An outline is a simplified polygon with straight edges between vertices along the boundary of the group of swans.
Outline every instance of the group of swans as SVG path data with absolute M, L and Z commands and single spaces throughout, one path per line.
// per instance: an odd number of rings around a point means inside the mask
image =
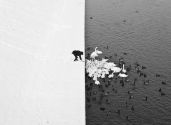
M 96 56 L 97 58 L 99 54 L 102 54 L 102 51 L 97 50 L 98 47 L 95 47 L 95 51 L 91 53 L 90 57 L 91 59 L 92 60 L 87 60 L 86 66 L 87 68 L 87 72 L 88 72 L 90 77 L 94 77 L 93 78 L 95 82 L 95 84 L 100 84 L 98 80 L 97 81 L 97 77 L 99 77 L 104 78 L 105 76 L 105 74 L 109 74 L 109 76 L 107 77 L 112 78 L 114 75 L 114 73 L 119 73 L 119 75 L 117 76 L 122 77 L 126 77 L 129 75 L 125 74 L 126 72 L 126 68 L 125 70 L 124 63 L 122 67 L 123 68 L 118 67 L 112 62 L 108 62 L 107 63 L 108 59 L 102 59 L 101 61 L 99 60 L 95 60 Z M 110 69 L 112 72 L 112 74 L 107 73 L 109 72 Z M 98 69 L 100 68 L 101 70 Z

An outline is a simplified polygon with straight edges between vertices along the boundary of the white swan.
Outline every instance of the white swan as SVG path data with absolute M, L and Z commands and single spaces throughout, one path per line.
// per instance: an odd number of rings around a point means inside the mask
M 122 69 L 118 67 L 111 67 L 111 70 L 115 73 L 119 73 Z
M 108 78 L 110 78 L 114 77 L 114 74 L 113 73 L 109 75 Z
M 94 58 L 98 56 L 98 54 L 102 54 L 102 52 L 96 49 L 99 47 L 95 47 L 95 51 L 91 53 L 90 57 L 93 59 L 96 59 Z
M 95 50 L 97 54 L 102 54 L 102 51 L 97 50 L 98 47 L 95 47 Z
M 118 76 L 121 77 L 127 77 L 128 75 L 121 73 L 120 72 Z
M 126 73 L 126 71 L 124 67 L 124 63 L 123 65 L 122 72 L 125 73 Z

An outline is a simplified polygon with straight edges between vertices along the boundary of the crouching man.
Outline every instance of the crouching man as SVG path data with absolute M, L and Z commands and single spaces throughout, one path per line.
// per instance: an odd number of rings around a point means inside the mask
M 74 61 L 78 61 L 78 56 L 80 60 L 82 60 L 81 55 L 83 55 L 83 52 L 78 50 L 74 50 L 72 53 L 75 57 Z

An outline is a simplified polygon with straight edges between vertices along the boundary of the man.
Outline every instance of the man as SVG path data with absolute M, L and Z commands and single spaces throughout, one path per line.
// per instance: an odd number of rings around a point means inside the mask
M 74 50 L 72 53 L 75 57 L 74 61 L 78 61 L 78 56 L 80 59 L 81 60 L 82 60 L 81 55 L 83 55 L 83 52 L 78 50 Z

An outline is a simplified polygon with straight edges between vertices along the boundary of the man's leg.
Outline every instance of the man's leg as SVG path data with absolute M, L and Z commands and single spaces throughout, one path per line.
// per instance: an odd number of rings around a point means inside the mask
M 82 59 L 81 55 L 80 54 L 79 57 L 81 61 Z
M 78 58 L 75 54 L 74 57 L 75 55 L 75 60 L 73 61 L 77 61 L 78 59 Z

